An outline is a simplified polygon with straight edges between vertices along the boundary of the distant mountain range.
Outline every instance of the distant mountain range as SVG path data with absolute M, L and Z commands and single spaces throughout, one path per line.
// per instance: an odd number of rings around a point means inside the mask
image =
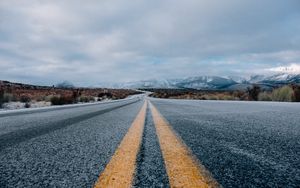
M 203 76 L 191 77 L 180 79 L 155 79 L 142 81 L 130 82 L 118 84 L 113 85 L 113 87 L 122 88 L 139 88 L 143 89 L 148 88 L 160 88 L 191 89 L 214 90 L 244 90 L 251 86 L 252 84 L 256 84 L 261 86 L 262 88 L 267 90 L 276 87 L 287 84 L 300 84 L 300 74 L 296 74 L 280 73 L 281 74 L 270 75 L 272 76 L 258 75 L 254 75 L 247 79 L 242 77 L 234 76 L 225 77 L 215 76 Z
M 245 90 L 250 87 L 254 84 L 258 85 L 265 90 L 270 90 L 277 87 L 288 84 L 300 84 L 300 74 L 279 73 L 281 74 L 270 75 L 272 76 L 260 75 L 254 75 L 249 78 L 247 78 L 236 76 L 220 77 L 222 76 L 203 76 L 191 77 L 179 79 L 156 79 L 141 81 L 123 83 L 113 84 L 107 84 L 103 83 L 96 86 L 90 88 L 118 88 L 135 89 L 158 88 L 188 89 L 209 90 Z M 50 89 L 55 87 L 53 86 L 40 86 L 28 84 L 18 83 L 14 83 L 7 81 L 0 81 L 0 88 L 5 87 L 9 87 L 31 89 Z M 71 83 L 67 82 L 63 82 L 57 85 L 58 88 L 70 88 L 74 87 Z M 66 87 L 66 85 L 69 86 L 71 87 Z

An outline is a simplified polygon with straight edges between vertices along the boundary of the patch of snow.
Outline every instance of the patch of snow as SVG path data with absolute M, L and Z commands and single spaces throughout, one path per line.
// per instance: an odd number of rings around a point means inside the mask
M 290 76 L 291 75 L 285 73 L 283 74 L 276 75 L 270 78 L 273 80 L 276 81 L 283 81 L 287 80 Z
M 240 84 L 243 83 L 247 82 L 247 79 L 245 77 L 235 76 L 226 76 L 228 77 L 224 77 L 226 78 L 234 81 L 235 82 Z
M 211 77 L 207 77 L 207 82 L 212 82 L 213 80 L 213 78 Z
M 257 83 L 262 81 L 267 77 L 264 75 L 252 75 L 248 81 L 251 83 Z
M 8 110 L 23 109 L 25 108 L 25 104 L 27 103 L 17 102 L 7 102 L 9 103 L 4 103 L 3 106 L 3 110 Z M 28 104 L 30 104 L 30 108 L 37 108 L 51 106 L 51 103 L 49 102 L 44 101 L 41 101 L 37 102 L 32 102 Z

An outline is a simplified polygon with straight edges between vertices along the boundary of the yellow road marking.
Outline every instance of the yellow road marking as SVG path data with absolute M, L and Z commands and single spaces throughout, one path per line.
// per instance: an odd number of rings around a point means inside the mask
M 169 178 L 170 186 L 173 188 L 185 187 L 186 188 L 193 188 L 220 187 L 220 185 L 216 182 L 205 168 L 204 166 L 200 164 L 197 160 L 191 153 L 187 146 L 183 142 L 182 140 L 178 138 L 170 126 L 155 107 L 149 102 L 155 126 L 163 156 L 165 163 L 166 168 Z
M 145 122 L 146 111 L 147 107 L 147 103 L 146 100 L 139 113 L 121 142 L 118 148 L 110 161 L 102 173 L 99 177 L 94 187 L 97 188 L 127 188 L 131 187 L 134 175 L 136 163 L 137 155 L 139 151 L 141 141 Z

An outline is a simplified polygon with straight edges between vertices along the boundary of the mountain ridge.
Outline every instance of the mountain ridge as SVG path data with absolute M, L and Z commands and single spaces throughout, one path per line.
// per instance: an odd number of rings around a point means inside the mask
M 151 88 L 167 88 L 182 89 L 186 89 L 223 90 L 244 90 L 254 84 L 260 85 L 264 89 L 269 89 L 281 86 L 287 84 L 300 84 L 300 74 L 279 73 L 272 75 L 253 75 L 248 78 L 241 77 L 237 76 L 196 76 L 179 79 L 154 79 L 139 81 L 122 83 L 114 85 L 114 87 L 121 88 L 138 88 L 142 89 Z
M 280 74 L 268 75 L 253 75 L 248 78 L 237 76 L 199 76 L 187 77 L 179 79 L 152 79 L 132 82 L 116 83 L 102 83 L 97 86 L 87 87 L 81 87 L 84 88 L 104 88 L 127 89 L 142 89 L 155 88 L 178 89 L 186 89 L 209 90 L 245 90 L 250 87 L 254 84 L 261 86 L 265 90 L 270 90 L 274 88 L 289 84 L 300 84 L 300 74 L 278 73 Z M 49 89 L 53 88 L 55 86 L 41 86 L 29 84 L 17 83 L 6 81 L 0 81 L 0 86 L 8 86 L 24 88 Z

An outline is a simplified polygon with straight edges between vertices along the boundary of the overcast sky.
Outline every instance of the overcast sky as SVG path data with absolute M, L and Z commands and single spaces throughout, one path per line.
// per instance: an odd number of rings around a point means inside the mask
M 222 76 L 233 75 L 248 76 L 252 74 L 259 74 L 286 71 L 295 72 L 300 71 L 300 0 L 177 0 L 83 0 L 0 0 L 0 80 L 7 80 L 38 84 L 54 84 L 63 80 L 68 80 L 77 85 L 88 86 L 106 82 L 119 82 L 141 80 L 156 78 L 177 78 L 189 76 L 210 75 L 217 75 Z

